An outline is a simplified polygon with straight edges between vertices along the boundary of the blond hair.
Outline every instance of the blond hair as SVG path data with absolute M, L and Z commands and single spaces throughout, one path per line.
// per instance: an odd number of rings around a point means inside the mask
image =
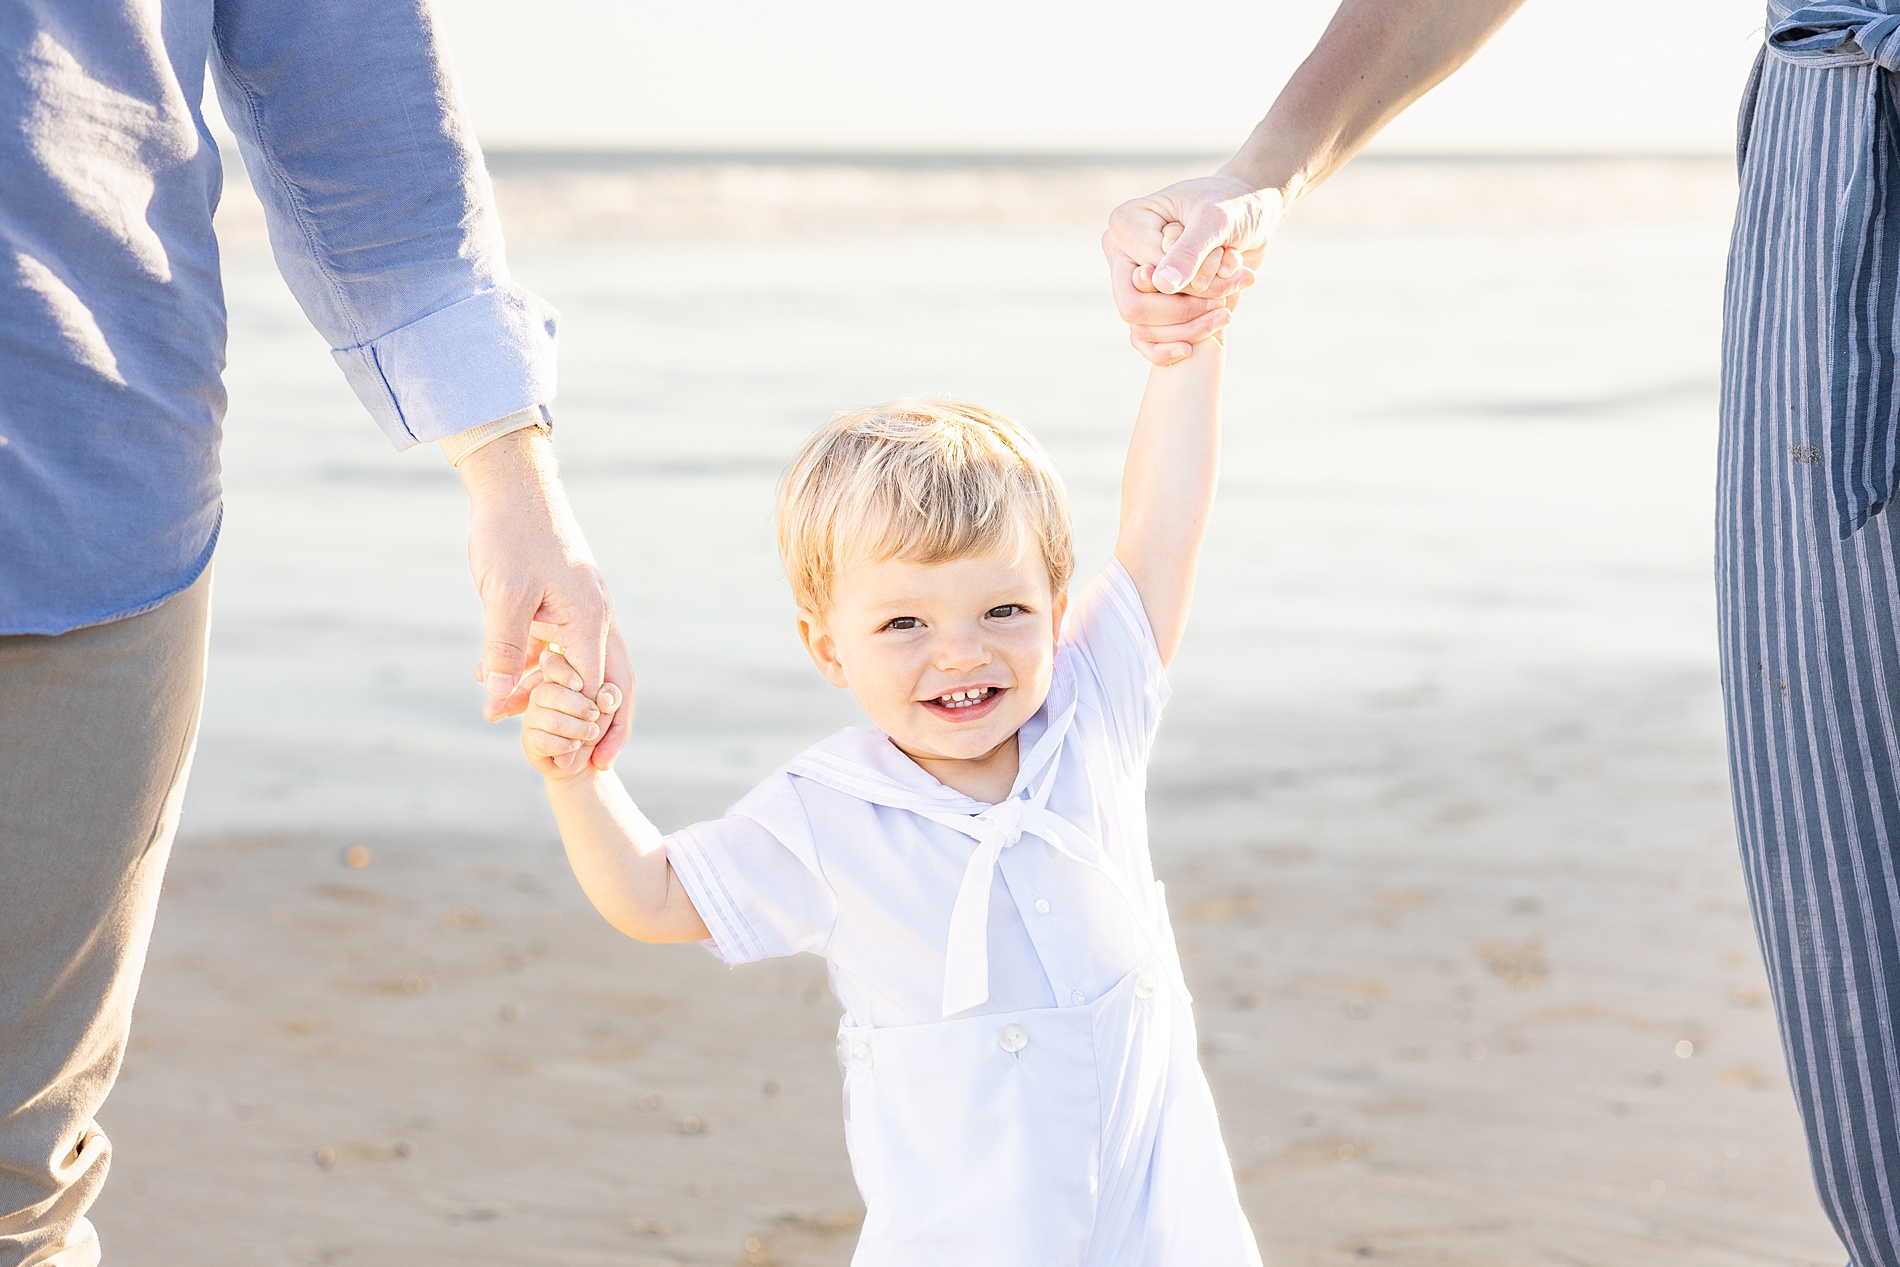
M 799 607 L 819 614 L 827 610 L 835 577 L 848 566 L 890 559 L 936 564 L 1013 545 L 1019 551 L 1033 541 L 1043 557 L 1054 594 L 1065 591 L 1074 569 L 1073 532 L 1066 495 L 1059 477 L 1034 437 L 1012 420 L 986 409 L 956 401 L 927 399 L 901 401 L 840 414 L 809 438 L 786 473 L 778 500 L 778 535 L 781 557 Z

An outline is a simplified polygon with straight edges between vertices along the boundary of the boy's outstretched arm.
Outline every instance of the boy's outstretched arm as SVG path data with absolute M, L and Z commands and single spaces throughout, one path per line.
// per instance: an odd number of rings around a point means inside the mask
M 1224 351 L 1223 335 L 1192 345 L 1192 354 L 1179 362 L 1151 369 L 1126 458 L 1121 491 L 1121 516 L 1115 556 L 1128 571 L 1139 592 L 1164 665 L 1171 661 L 1185 632 L 1199 550 L 1213 503 L 1219 463 L 1220 396 Z
M 619 931 L 644 942 L 663 943 L 703 940 L 710 935 L 666 858 L 662 834 L 637 808 L 614 771 L 594 769 L 590 759 L 593 747 L 609 727 L 620 700 L 612 684 L 603 687 L 599 706 L 581 694 L 581 677 L 564 658 L 551 651 L 542 654 L 539 682 L 530 693 L 521 735 L 529 760 L 541 774 L 572 869 L 593 906 Z

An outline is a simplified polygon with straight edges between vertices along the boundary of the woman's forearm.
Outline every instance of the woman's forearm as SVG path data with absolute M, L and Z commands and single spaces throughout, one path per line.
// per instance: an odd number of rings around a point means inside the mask
M 1504 23 L 1524 0 L 1343 0 L 1317 45 L 1287 83 L 1268 112 L 1223 171 L 1257 189 L 1279 190 L 1287 207 L 1347 161 L 1400 112 L 1466 62 Z
M 1116 207 L 1103 240 L 1118 309 L 1141 353 L 1156 365 L 1172 365 L 1214 332 L 1212 313 L 1253 280 L 1250 269 L 1190 289 L 1211 252 L 1229 247 L 1254 266 L 1273 232 L 1292 205 L 1346 162 L 1402 110 L 1468 60 L 1524 0 L 1343 0 L 1319 41 L 1233 159 L 1218 174 L 1186 180 Z

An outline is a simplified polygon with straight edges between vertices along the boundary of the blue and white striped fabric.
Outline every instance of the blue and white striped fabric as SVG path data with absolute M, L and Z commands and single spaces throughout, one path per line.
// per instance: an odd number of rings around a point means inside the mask
M 1830 137 L 1848 145 L 1846 180 L 1840 191 L 1830 323 L 1826 331 L 1829 356 L 1829 468 L 1841 536 L 1849 536 L 1890 502 L 1900 475 L 1900 399 L 1896 399 L 1896 361 L 1893 278 L 1900 273 L 1900 237 L 1890 238 L 1885 226 L 1900 224 L 1893 201 L 1900 193 L 1895 173 L 1900 130 L 1882 71 L 1900 69 L 1900 13 L 1884 12 L 1879 5 L 1828 0 L 1791 8 L 1768 28 L 1769 47 L 1780 60 L 1811 69 L 1868 68 L 1844 111 L 1830 111 Z
M 1900 450 L 1894 379 L 1900 372 L 1900 76 L 1900 0 L 1872 4 L 1772 4 L 1765 49 L 1741 114 L 1741 190 L 1726 292 L 1718 522 L 1718 595 L 1734 796 L 1747 880 L 1821 1199 L 1857 1267 L 1900 1267 L 1900 824 L 1900 548 L 1889 507 Z

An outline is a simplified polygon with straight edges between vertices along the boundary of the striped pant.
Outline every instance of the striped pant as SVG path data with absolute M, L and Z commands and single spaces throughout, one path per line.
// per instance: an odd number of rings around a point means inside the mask
M 1717 569 L 1723 675 L 1738 831 L 1749 890 L 1821 1200 L 1857 1267 L 1900 1267 L 1900 816 L 1900 535 L 1878 494 L 1855 503 L 1852 489 L 1889 481 L 1900 343 L 1900 125 L 1900 78 L 1854 51 L 1824 64 L 1793 62 L 1771 51 L 1759 65 L 1742 113 L 1742 185 L 1725 298 Z M 1854 391 L 1859 421 L 1843 417 L 1842 396 Z

